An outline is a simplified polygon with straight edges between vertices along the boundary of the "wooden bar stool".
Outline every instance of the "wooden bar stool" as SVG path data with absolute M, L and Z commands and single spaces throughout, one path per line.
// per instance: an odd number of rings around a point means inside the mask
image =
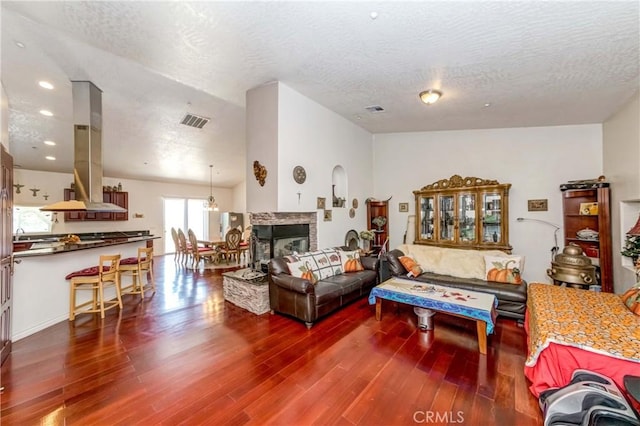
M 121 278 L 120 283 L 122 286 L 122 277 L 127 276 L 131 277 L 131 285 L 125 288 L 120 288 L 121 294 L 140 294 L 141 298 L 144 299 L 144 292 L 149 289 L 156 290 L 153 274 L 153 248 L 139 247 L 137 257 L 128 258 L 121 261 L 119 270 Z M 143 281 L 143 277 L 147 277 L 145 285 Z
M 106 310 L 110 309 L 117 306 L 122 310 L 122 304 L 120 292 L 120 276 L 119 272 L 120 254 L 116 255 L 101 255 L 97 266 L 74 272 L 66 276 L 66 279 L 70 279 L 70 309 L 69 320 L 74 321 L 76 314 L 84 313 L 95 313 L 100 312 L 101 318 L 104 319 Z M 92 293 L 92 299 L 86 302 L 76 305 L 76 300 L 77 292 L 82 290 L 90 290 Z M 105 300 L 104 289 L 113 286 L 116 292 L 116 300 Z

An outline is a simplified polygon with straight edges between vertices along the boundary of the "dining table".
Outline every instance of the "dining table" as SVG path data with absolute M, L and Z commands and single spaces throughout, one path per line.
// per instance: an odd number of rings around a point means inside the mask
M 216 256 L 207 256 L 213 263 L 219 263 L 221 259 L 221 251 L 225 248 L 226 242 L 222 240 L 197 240 L 198 244 L 211 250 L 216 252 Z

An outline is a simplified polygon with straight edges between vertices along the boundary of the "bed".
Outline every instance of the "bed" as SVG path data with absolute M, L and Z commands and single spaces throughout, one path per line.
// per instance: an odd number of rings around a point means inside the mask
M 613 379 L 620 389 L 624 389 L 623 382 L 624 375 L 640 375 L 640 317 L 632 313 L 623 303 L 619 295 L 582 290 L 532 282 L 528 288 L 528 298 L 525 319 L 525 328 L 527 333 L 528 355 L 524 370 L 525 375 L 531 382 L 530 390 L 537 398 L 544 389 L 563 386 L 570 382 L 573 371 L 580 368 L 600 373 Z

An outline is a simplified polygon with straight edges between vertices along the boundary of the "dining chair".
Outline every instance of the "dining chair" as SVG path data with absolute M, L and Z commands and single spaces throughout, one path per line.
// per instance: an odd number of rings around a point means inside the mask
M 191 249 L 190 245 L 187 240 L 186 236 L 181 228 L 178 228 L 177 233 L 178 231 L 179 249 L 180 247 L 181 259 L 183 264 L 188 264 L 191 256 Z
M 153 274 L 153 247 L 139 247 L 137 251 L 137 257 L 122 259 L 120 266 L 120 290 L 121 294 L 139 294 L 143 300 L 145 291 L 151 289 L 154 293 L 156 289 Z M 131 277 L 131 286 L 122 289 L 122 276 Z M 142 281 L 146 277 L 146 284 Z
M 208 258 L 214 262 L 218 255 L 218 253 L 216 250 L 209 247 L 199 246 L 197 237 L 193 231 L 190 228 L 188 231 L 188 236 L 191 249 L 192 260 L 192 264 L 194 268 L 198 266 L 200 262 L 200 260 Z
M 236 261 L 239 261 L 240 248 L 240 244 L 242 239 L 242 232 L 236 228 L 234 228 L 229 230 L 225 236 L 225 247 L 220 252 L 225 256 L 227 264 L 232 259 L 236 259 Z
M 174 261 L 180 261 L 180 256 L 181 258 L 182 253 L 179 240 L 178 233 L 174 227 L 171 228 L 171 233 L 175 248 L 174 257 Z
M 77 314 L 86 313 L 100 313 L 101 318 L 104 319 L 106 310 L 116 307 L 122 308 L 122 303 L 120 291 L 120 278 L 119 267 L 121 256 L 117 254 L 115 255 L 100 255 L 98 266 L 88 268 L 68 274 L 65 279 L 70 279 L 70 303 L 69 320 L 72 322 Z M 89 290 L 92 294 L 91 300 L 77 305 L 77 296 L 79 291 Z M 105 300 L 104 289 L 111 287 L 115 287 L 116 300 Z

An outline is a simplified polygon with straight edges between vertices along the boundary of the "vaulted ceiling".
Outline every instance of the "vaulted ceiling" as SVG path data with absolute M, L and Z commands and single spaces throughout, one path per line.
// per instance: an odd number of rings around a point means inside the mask
M 1 2 L 2 82 L 9 100 L 9 142 L 16 163 L 26 169 L 65 172 L 73 170 L 73 119 L 71 80 L 90 80 L 102 90 L 104 176 L 204 184 L 209 183 L 209 163 L 214 165 L 214 185 L 230 187 L 245 179 L 245 92 L 252 88 L 276 79 L 372 133 L 376 133 L 601 123 L 622 106 L 640 86 L 639 1 L 551 2 L 476 1 L 462 2 L 77 2 Z M 417 93 L 430 88 L 442 91 L 443 97 L 435 105 L 421 105 Z M 200 130 L 179 123 L 187 112 L 212 119 Z M 385 111 L 372 114 L 364 108 L 379 104 Z M 53 91 L 37 86 L 42 79 L 54 84 Z M 53 118 L 40 115 L 41 108 L 53 112 Z M 56 146 L 43 145 L 43 140 L 55 140 Z M 46 154 L 56 157 L 55 161 L 45 160 Z

